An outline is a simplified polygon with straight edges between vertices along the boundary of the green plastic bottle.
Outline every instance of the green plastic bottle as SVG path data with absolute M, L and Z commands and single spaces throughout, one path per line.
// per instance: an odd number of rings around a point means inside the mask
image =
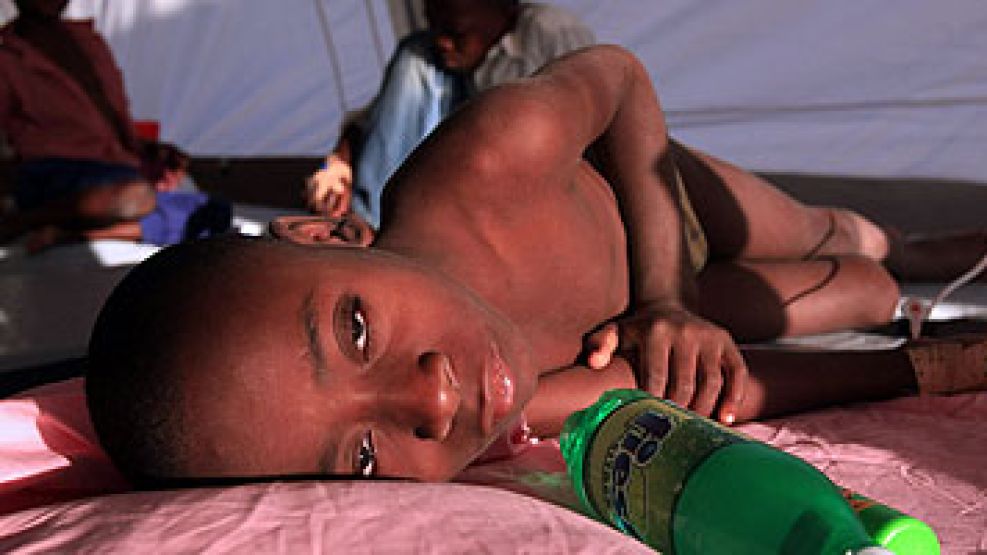
M 847 489 L 843 488 L 842 493 L 870 536 L 881 545 L 897 555 L 940 555 L 940 546 L 936 534 L 927 524 L 894 508 Z
M 868 535 L 837 486 L 811 465 L 780 450 L 737 434 L 714 422 L 638 390 L 615 390 L 605 393 L 596 404 L 567 418 L 560 441 L 574 487 L 589 512 L 662 552 L 680 555 L 807 554 L 890 554 Z

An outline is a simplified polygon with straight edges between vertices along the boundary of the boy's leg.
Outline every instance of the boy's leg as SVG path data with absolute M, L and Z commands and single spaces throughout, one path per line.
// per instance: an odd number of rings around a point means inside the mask
M 743 342 L 881 325 L 891 319 L 900 297 L 897 283 L 878 261 L 884 259 L 889 249 L 886 235 L 879 227 L 851 211 L 808 206 L 790 197 L 761 178 L 731 164 L 673 143 L 675 159 L 691 202 L 705 232 L 711 259 L 698 276 L 697 312 L 723 326 Z
M 113 239 L 127 241 L 140 241 L 142 237 L 140 222 L 136 221 L 125 221 L 104 227 L 80 230 L 63 228 L 51 225 L 41 227 L 29 232 L 24 242 L 26 252 L 34 254 L 56 245 L 84 241 L 90 241 L 106 239 Z
M 150 213 L 155 208 L 156 196 L 150 184 L 142 179 L 95 187 L 82 191 L 76 196 L 67 200 L 68 219 L 74 219 L 79 226 L 86 228 L 100 227 L 126 221 L 136 220 Z
M 766 181 L 750 172 L 706 154 L 690 150 L 673 141 L 672 148 L 690 200 L 707 236 L 712 258 L 723 260 L 801 260 L 820 255 L 858 255 L 882 261 L 889 252 L 888 240 L 882 228 L 850 210 L 806 205 L 789 196 Z
M 818 207 L 803 204 L 752 173 L 703 153 L 693 151 L 673 142 L 673 151 L 691 201 L 706 234 L 713 257 L 728 260 L 777 259 L 798 260 L 820 255 L 861 255 L 883 263 L 899 279 L 915 281 L 949 281 L 962 274 L 977 263 L 987 252 L 987 229 L 948 235 L 917 237 L 886 230 L 853 211 L 832 207 Z
M 155 205 L 155 195 L 150 185 L 142 179 L 124 182 L 97 186 L 84 189 L 74 194 L 45 203 L 35 208 L 15 213 L 0 222 L 0 242 L 10 241 L 29 231 L 51 226 L 76 231 L 106 227 L 125 221 L 134 221 L 151 212 Z
M 697 277 L 696 312 L 721 325 L 742 341 L 759 341 L 785 336 L 811 334 L 881 325 L 892 319 L 899 300 L 899 291 L 896 283 L 878 263 L 861 256 L 828 256 L 805 261 L 711 261 Z
M 888 236 L 891 241 L 891 250 L 884 263 L 891 273 L 903 280 L 927 282 L 941 282 L 952 281 L 973 267 L 982 257 L 987 256 L 987 223 L 984 229 L 927 235 L 904 235 L 894 230 L 888 230 Z M 983 272 L 977 279 L 982 282 L 987 282 L 987 272 Z

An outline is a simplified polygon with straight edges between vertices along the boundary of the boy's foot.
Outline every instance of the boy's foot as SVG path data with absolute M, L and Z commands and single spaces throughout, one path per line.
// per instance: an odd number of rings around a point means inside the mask
M 902 281 L 921 282 L 945 282 L 953 280 L 971 268 L 987 254 L 987 229 L 928 235 L 904 235 L 894 230 L 886 230 L 890 245 L 890 252 L 884 264 L 894 276 Z M 987 272 L 980 274 L 975 280 L 987 283 Z
M 962 334 L 947 338 L 921 338 L 910 342 L 904 347 L 911 361 L 915 374 L 920 394 L 945 394 L 969 391 L 987 390 L 987 332 L 986 333 Z

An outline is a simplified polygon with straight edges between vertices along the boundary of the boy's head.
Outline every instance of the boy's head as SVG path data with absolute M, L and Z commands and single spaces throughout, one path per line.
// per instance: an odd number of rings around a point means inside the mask
M 179 188 L 189 169 L 190 161 L 188 154 L 173 144 L 156 141 L 145 141 L 140 146 L 141 170 L 144 177 L 154 185 L 157 191 L 173 191 Z
M 511 30 L 515 25 L 518 8 L 518 0 L 425 0 L 425 11 L 438 53 L 445 68 L 453 71 L 466 72 L 471 71 L 480 65 L 486 57 L 488 51 L 503 35 Z
M 19 17 L 23 18 L 44 19 L 59 19 L 61 15 L 68 3 L 68 0 L 15 0 L 15 4 L 18 10 Z
M 511 323 L 453 280 L 408 258 L 373 249 L 341 247 L 318 248 L 233 236 L 169 247 L 132 271 L 111 295 L 98 319 L 90 343 L 87 395 L 94 426 L 106 449 L 124 473 L 136 479 L 307 474 L 370 474 L 439 480 L 451 478 L 512 424 L 535 389 L 526 344 Z

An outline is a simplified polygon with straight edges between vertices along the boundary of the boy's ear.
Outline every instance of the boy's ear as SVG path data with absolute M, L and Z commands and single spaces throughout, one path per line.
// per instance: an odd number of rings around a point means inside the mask
M 342 246 L 365 247 L 369 245 L 373 239 L 373 230 L 364 220 L 352 215 L 345 215 L 341 217 L 311 216 L 282 216 L 272 221 L 269 225 L 269 231 L 271 235 L 279 239 L 302 245 L 319 246 Z

